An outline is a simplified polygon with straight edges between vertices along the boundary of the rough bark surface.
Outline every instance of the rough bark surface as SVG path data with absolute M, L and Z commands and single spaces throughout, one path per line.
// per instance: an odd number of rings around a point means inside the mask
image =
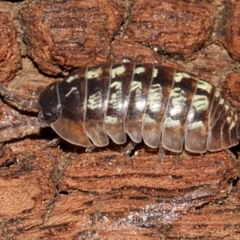
M 165 160 L 158 159 L 156 151 L 140 144 L 132 156 L 121 154 L 121 147 L 111 144 L 105 148 L 96 150 L 91 153 L 85 153 L 85 149 L 62 142 L 58 148 L 46 148 L 46 143 L 56 136 L 51 129 L 40 129 L 33 135 L 24 138 L 20 134 L 21 127 L 0 132 L 6 141 L 0 148 L 0 239 L 224 239 L 228 240 L 240 239 L 240 206 L 239 157 L 235 158 L 230 152 L 226 151 L 201 155 L 191 155 L 184 152 L 179 155 L 166 154 Z M 238 32 L 240 3 L 236 1 L 210 0 L 201 1 L 143 0 L 130 0 L 46 1 L 0 1 L 0 81 L 8 84 L 8 88 L 23 98 L 35 100 L 40 92 L 47 84 L 60 79 L 71 69 L 87 65 L 94 65 L 109 61 L 132 61 L 164 64 L 188 71 L 206 79 L 222 89 L 224 95 L 236 108 L 240 110 L 240 87 L 239 59 L 240 49 Z M 20 112 L 0 101 L 0 127 L 34 117 L 34 113 Z M 233 149 L 234 153 L 239 154 L 239 146 Z

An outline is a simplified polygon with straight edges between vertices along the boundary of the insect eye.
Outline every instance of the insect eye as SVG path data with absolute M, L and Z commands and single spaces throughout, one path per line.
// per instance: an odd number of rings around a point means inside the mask
M 39 112 L 39 115 L 40 119 L 45 120 L 47 120 L 51 118 L 52 117 L 52 113 L 48 112 L 42 113 L 44 112 Z
M 48 125 L 49 125 L 53 122 L 55 121 L 54 114 L 50 112 L 44 112 L 40 111 L 38 115 L 39 121 Z
M 52 115 L 52 113 L 48 112 L 46 113 L 44 113 L 44 117 L 47 118 L 51 117 Z

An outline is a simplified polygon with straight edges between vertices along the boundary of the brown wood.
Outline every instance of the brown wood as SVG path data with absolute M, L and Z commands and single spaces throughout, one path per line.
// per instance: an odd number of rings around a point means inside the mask
M 0 239 L 228 239 L 240 239 L 240 207 L 239 158 L 235 159 L 228 151 L 198 155 L 190 155 L 185 152 L 179 155 L 166 154 L 165 160 L 158 159 L 156 151 L 140 144 L 132 156 L 122 155 L 121 150 L 124 146 L 117 146 L 113 143 L 102 149 L 97 149 L 90 153 L 85 153 L 84 149 L 62 142 L 58 148 L 46 148 L 46 143 L 56 136 L 50 129 L 44 129 L 34 135 L 22 139 L 17 128 L 9 131 L 9 139 L 14 138 L 1 146 L 0 155 Z M 239 74 L 238 13 L 240 3 L 236 1 L 206 1 L 136 0 L 114 1 L 110 0 L 66 1 L 0 1 L 0 34 L 0 80 L 4 83 L 9 82 L 8 87 L 21 97 L 28 99 L 36 99 L 40 91 L 48 84 L 59 79 L 73 68 L 106 62 L 111 60 L 117 62 L 122 61 L 155 62 L 176 67 L 197 74 L 223 89 L 224 94 L 239 110 Z M 0 107 L 0 127 L 35 115 L 20 112 L 1 102 Z M 233 150 L 239 154 L 239 146 Z

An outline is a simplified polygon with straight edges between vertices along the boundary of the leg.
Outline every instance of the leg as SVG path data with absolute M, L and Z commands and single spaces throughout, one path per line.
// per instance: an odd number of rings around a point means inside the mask
M 160 141 L 158 154 L 157 154 L 159 159 L 161 159 L 161 160 L 165 158 L 165 152 L 164 148 L 162 144 L 162 136 L 160 136 Z
M 57 137 L 48 142 L 47 143 L 45 146 L 45 148 L 52 147 L 54 148 L 58 146 L 62 140 L 60 137 Z
M 17 109 L 32 112 L 37 112 L 38 110 L 38 102 L 36 101 L 30 101 L 22 99 L 18 97 L 13 93 L 11 92 L 1 84 L 0 85 L 0 94 L 4 100 L 10 104 L 11 106 L 15 106 Z
M 225 152 L 231 156 L 233 158 L 231 159 L 237 160 L 237 158 L 235 154 L 234 155 L 234 151 L 233 153 L 230 149 L 225 149 Z
M 137 143 L 131 140 L 127 145 L 128 146 L 124 147 L 124 149 L 122 151 L 123 155 L 130 154 L 133 149 L 134 149 Z
M 92 147 L 87 147 L 85 150 L 86 153 L 90 153 L 94 151 L 94 150 L 98 148 L 94 145 L 90 146 Z

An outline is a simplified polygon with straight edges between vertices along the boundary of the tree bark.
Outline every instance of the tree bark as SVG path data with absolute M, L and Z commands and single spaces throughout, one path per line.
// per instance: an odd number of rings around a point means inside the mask
M 148 148 L 143 144 L 139 144 L 131 155 L 122 155 L 122 148 L 112 143 L 107 147 L 88 153 L 82 148 L 63 142 L 56 148 L 45 147 L 56 135 L 50 128 L 40 129 L 34 134 L 23 138 L 19 129 L 11 128 L 0 150 L 0 239 L 224 239 L 228 240 L 240 239 L 240 206 L 239 157 L 235 158 L 231 151 L 222 151 L 200 155 L 186 153 L 176 154 L 166 153 L 165 159 L 158 159 L 157 150 Z M 235 1 L 212 1 L 132 0 L 45 1 L 0 1 L 0 80 L 13 92 L 24 99 L 35 100 L 41 91 L 50 83 L 62 79 L 69 71 L 82 66 L 91 66 L 111 61 L 115 62 L 130 61 L 162 64 L 193 73 L 221 88 L 224 96 L 231 104 L 240 110 L 240 80 L 239 67 L 240 49 L 238 31 L 240 2 Z M 3 101 L 0 104 L 0 127 L 37 116 L 33 113 L 20 112 Z M 232 150 L 236 155 L 240 152 L 239 145 Z

